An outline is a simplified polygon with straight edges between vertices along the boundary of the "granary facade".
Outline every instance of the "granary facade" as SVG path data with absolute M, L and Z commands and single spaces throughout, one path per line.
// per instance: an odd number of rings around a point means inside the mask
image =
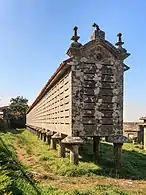
M 99 29 L 99 25 L 93 24 L 94 31 L 89 42 L 83 45 L 78 42 L 79 37 L 77 34 L 77 27 L 74 28 L 74 34 L 72 38 L 73 41 L 67 52 L 69 59 L 62 62 L 57 70 L 49 80 L 27 112 L 27 126 L 31 126 L 62 134 L 66 136 L 70 136 L 70 143 L 73 138 L 90 137 L 98 138 L 103 137 L 112 137 L 113 142 L 117 142 L 118 138 L 123 135 L 123 85 L 124 71 L 130 68 L 124 64 L 124 61 L 130 54 L 122 47 L 123 43 L 121 38 L 122 34 L 118 33 L 118 41 L 115 46 L 105 39 L 105 32 Z M 66 143 L 68 141 L 62 141 L 62 143 Z

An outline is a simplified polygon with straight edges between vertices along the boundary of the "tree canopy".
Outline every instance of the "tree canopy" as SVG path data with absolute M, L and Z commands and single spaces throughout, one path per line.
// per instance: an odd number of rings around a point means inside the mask
M 6 112 L 7 116 L 8 120 L 9 119 L 11 127 L 15 128 L 18 127 L 23 127 L 25 126 L 26 118 L 26 114 L 28 107 L 28 100 L 22 96 L 19 96 L 15 98 L 11 98 L 9 107 Z

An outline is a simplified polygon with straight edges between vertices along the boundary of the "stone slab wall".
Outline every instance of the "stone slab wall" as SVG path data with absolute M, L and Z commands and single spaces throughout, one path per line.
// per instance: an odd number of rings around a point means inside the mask
M 75 58 L 71 64 L 72 70 L 72 88 L 73 102 L 72 107 L 73 111 L 72 116 L 73 117 L 72 121 L 73 135 L 76 136 L 100 136 L 119 135 L 123 135 L 123 78 L 124 68 L 121 62 L 115 58 L 113 54 L 103 47 L 98 45 L 94 41 L 92 48 L 88 47 L 88 51 L 82 53 L 80 57 Z
M 55 85 L 50 88 L 46 94 L 38 103 L 27 115 L 27 125 L 30 125 L 38 127 L 45 128 L 52 131 L 63 133 L 69 135 L 71 135 L 71 72 L 67 72 Z

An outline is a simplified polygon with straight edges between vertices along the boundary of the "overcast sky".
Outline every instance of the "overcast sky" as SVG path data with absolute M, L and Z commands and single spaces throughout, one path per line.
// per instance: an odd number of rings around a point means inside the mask
M 146 29 L 145 25 L 146 17 L 145 11 L 146 9 L 146 1 L 144 0 L 138 1 L 128 0 L 101 0 L 103 1 L 95 0 L 90 1 L 88 0 L 61 0 L 63 1 L 55 0 L 0 0 L 0 99 L 0 105 L 7 104 L 10 98 L 21 94 L 32 102 L 36 97 L 49 78 L 57 68 L 61 61 L 67 58 L 66 54 L 65 54 L 71 42 L 72 28 L 76 25 L 79 27 L 80 41 L 83 44 L 88 42 L 93 29 L 92 30 L 92 25 L 94 22 L 98 24 L 102 30 L 106 31 L 106 39 L 114 44 L 116 41 L 116 36 L 119 31 L 123 33 L 124 46 L 132 55 L 126 60 L 126 64 L 130 66 L 131 69 L 125 73 L 124 92 L 124 121 L 137 121 L 141 116 L 146 115 L 146 94 L 145 90 L 146 82 Z

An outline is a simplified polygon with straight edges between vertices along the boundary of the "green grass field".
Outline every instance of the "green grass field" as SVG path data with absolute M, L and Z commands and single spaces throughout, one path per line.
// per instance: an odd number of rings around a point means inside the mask
M 146 195 L 146 153 L 138 145 L 130 144 L 125 144 L 123 148 L 123 167 L 119 170 L 115 169 L 113 161 L 113 146 L 105 142 L 101 142 L 101 155 L 98 163 L 94 163 L 93 158 L 91 141 L 89 140 L 80 152 L 80 161 L 78 167 L 69 163 L 69 153 L 67 153 L 66 158 L 57 158 L 57 151 L 50 150 L 47 144 L 40 140 L 29 131 L 23 129 L 21 130 L 11 130 L 4 132 L 0 132 L 0 194 L 8 195 L 12 194 L 17 195 L 90 195 L 131 195 Z

